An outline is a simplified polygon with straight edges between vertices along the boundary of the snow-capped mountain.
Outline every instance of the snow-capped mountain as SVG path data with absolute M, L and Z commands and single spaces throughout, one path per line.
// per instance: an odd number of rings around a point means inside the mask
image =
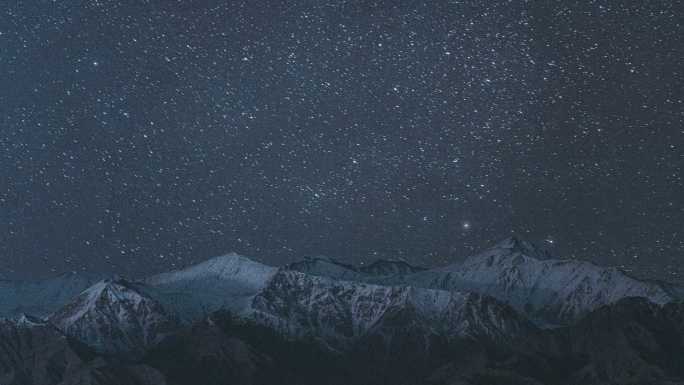
M 160 301 L 165 307 L 174 312 L 183 320 L 188 321 L 199 318 L 219 309 L 227 309 L 238 313 L 249 305 L 253 297 L 261 290 L 275 273 L 277 268 L 265 265 L 236 254 L 231 254 L 210 259 L 184 269 L 155 275 L 144 281 L 150 288 L 148 294 Z
M 524 313 L 542 325 L 549 326 L 567 324 L 580 318 L 588 312 L 602 305 L 613 303 L 625 297 L 644 297 L 656 303 L 665 303 L 681 297 L 682 288 L 670 287 L 660 283 L 635 279 L 616 268 L 602 267 L 586 261 L 555 259 L 547 252 L 528 242 L 515 238 L 508 238 L 490 249 L 467 259 L 463 262 L 436 269 L 423 269 L 412 266 L 404 262 L 380 261 L 364 267 L 355 267 L 324 258 L 313 258 L 291 264 L 287 268 L 313 275 L 383 285 L 403 285 L 426 288 L 478 293 L 491 296 L 512 306 L 517 310 Z
M 267 266 L 235 254 L 209 260 L 186 269 L 158 275 L 147 279 L 145 292 L 188 321 L 200 319 L 214 311 L 222 309 L 273 328 L 286 335 L 296 338 L 315 338 L 336 349 L 346 346 L 370 333 L 389 334 L 390 329 L 400 333 L 399 323 L 405 322 L 404 330 L 417 330 L 426 335 L 438 335 L 448 338 L 486 337 L 493 339 L 508 338 L 531 326 L 508 307 L 482 295 L 402 286 L 385 286 L 361 282 L 362 278 L 379 277 L 398 271 L 416 271 L 413 267 L 402 262 L 383 261 L 369 266 L 368 272 L 329 259 L 315 258 L 281 269 Z M 312 275 L 293 270 L 314 270 L 320 275 Z M 337 278 L 323 277 L 324 273 Z
M 463 338 L 483 338 L 501 341 L 532 331 L 533 326 L 509 307 L 491 298 L 477 294 L 440 290 L 424 289 L 405 286 L 382 286 L 357 282 L 334 280 L 326 277 L 314 276 L 291 270 L 281 270 L 271 279 L 266 287 L 256 295 L 246 316 L 292 337 L 319 339 L 334 349 L 344 348 L 368 334 L 381 335 L 388 338 L 407 332 L 420 333 L 427 338 L 433 335 L 448 339 Z
M 459 264 L 426 270 L 393 260 L 357 267 L 324 258 L 309 259 L 278 269 L 235 254 L 214 258 L 185 269 L 161 274 L 136 283 L 117 278 L 96 282 L 45 319 L 25 314 L 8 321 L 0 320 L 0 384 L 25 385 L 50 384 L 136 385 L 185 384 L 261 383 L 342 384 L 389 383 L 407 385 L 418 383 L 444 384 L 523 383 L 535 384 L 676 383 L 684 376 L 678 361 L 684 352 L 684 304 L 675 301 L 679 288 L 638 280 L 616 269 L 600 267 L 587 262 L 556 259 L 526 242 L 512 238 Z M 538 328 L 530 318 L 546 326 L 568 324 L 555 328 Z M 53 285 L 61 294 L 65 285 Z M 311 362 L 321 370 L 308 370 Z M 21 303 L 15 297 L 6 302 Z
M 461 292 L 473 292 L 493 297 L 509 305 L 542 325 L 549 326 L 569 324 L 599 306 L 615 302 L 626 297 L 644 297 L 656 303 L 665 303 L 676 298 L 673 291 L 657 283 L 638 280 L 615 268 L 606 268 L 584 261 L 555 259 L 547 252 L 517 238 L 510 238 L 482 253 L 469 258 L 463 262 L 442 268 L 428 270 L 412 266 L 402 261 L 379 261 L 363 267 L 357 267 L 326 258 L 309 258 L 289 265 L 284 269 L 304 273 L 308 276 L 326 277 L 335 280 L 390 286 L 398 285 Z M 183 270 L 157 275 L 145 281 L 155 290 L 150 294 L 187 321 L 223 308 L 239 314 L 249 309 L 253 298 L 266 289 L 278 269 L 235 254 L 214 258 Z
M 176 328 L 176 324 L 159 303 L 136 288 L 134 284 L 122 279 L 111 279 L 101 281 L 84 291 L 69 303 L 49 317 L 49 322 L 69 336 L 87 345 L 100 353 L 113 354 L 132 354 L 141 353 L 158 343 Z
M 0 280 L 0 317 L 17 317 L 24 313 L 36 316 L 46 316 L 65 304 L 81 292 L 103 278 L 101 275 L 75 272 L 68 272 L 54 277 L 43 280 L 29 281 L 18 281 Z
M 399 282 L 413 286 L 464 291 L 472 291 L 492 296 L 510 305 L 534 319 L 547 324 L 566 324 L 576 320 L 588 312 L 604 305 L 616 302 L 627 297 L 644 297 L 655 303 L 661 304 L 677 299 L 664 286 L 656 282 L 643 281 L 633 278 L 616 268 L 599 266 L 586 261 L 554 259 L 529 243 L 511 237 L 482 253 L 469 258 L 462 263 L 409 275 L 393 277 L 390 282 Z

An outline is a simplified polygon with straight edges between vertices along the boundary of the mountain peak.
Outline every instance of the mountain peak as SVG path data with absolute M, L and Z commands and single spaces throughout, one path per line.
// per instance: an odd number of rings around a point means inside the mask
M 158 343 L 169 331 L 173 330 L 175 324 L 158 302 L 137 289 L 134 284 L 121 278 L 113 278 L 100 281 L 84 291 L 71 302 L 50 316 L 49 321 L 67 335 L 77 339 L 99 352 L 110 354 L 121 354 L 138 353 Z
M 51 319 L 59 318 L 64 325 L 74 322 L 81 317 L 91 311 L 96 310 L 104 304 L 110 305 L 119 302 L 126 302 L 137 306 L 147 298 L 133 287 L 131 283 L 121 278 L 109 278 L 100 281 L 85 290 L 69 304 L 51 316 Z M 61 317 L 67 315 L 69 317 Z
M 277 268 L 260 263 L 244 256 L 234 253 L 231 253 L 220 256 L 214 257 L 194 265 L 182 269 L 159 274 L 148 278 L 146 282 L 153 285 L 158 285 L 180 280 L 184 281 L 198 279 L 205 277 L 213 277 L 232 278 L 238 276 L 247 279 L 252 275 L 256 279 L 274 273 Z
M 227 309 L 234 312 L 239 312 L 247 306 L 256 292 L 265 286 L 270 278 L 277 272 L 277 268 L 260 263 L 235 253 L 231 253 L 226 255 L 215 257 L 194 265 L 178 270 L 162 273 L 148 278 L 144 281 L 157 292 L 157 299 L 169 309 L 176 313 L 183 321 L 190 321 L 209 312 L 221 309 Z
M 249 258 L 234 252 L 231 252 L 226 254 L 213 257 L 199 263 L 194 266 L 205 265 L 210 265 L 214 266 L 230 264 L 239 263 L 259 263 Z
M 538 247 L 532 243 L 515 236 L 511 236 L 500 241 L 483 252 L 473 255 L 465 259 L 463 263 L 456 264 L 448 267 L 449 270 L 460 270 L 462 266 L 478 265 L 483 263 L 490 267 L 493 264 L 516 265 L 534 261 L 538 262 L 552 259 L 550 253 Z
M 500 299 L 544 324 L 551 325 L 559 325 L 575 321 L 588 312 L 600 306 L 615 302 L 622 298 L 634 296 L 644 297 L 655 303 L 663 303 L 672 300 L 673 295 L 659 284 L 635 279 L 612 267 L 604 267 L 585 261 L 552 258 L 549 253 L 519 238 L 512 237 L 502 241 L 484 252 L 470 257 L 462 264 L 450 266 L 441 273 L 450 275 L 446 277 L 440 276 L 431 278 L 440 287 L 448 287 L 473 290 Z
M 128 292 L 138 294 L 132 286 L 132 284 L 126 280 L 120 277 L 113 277 L 111 278 L 107 278 L 99 281 L 87 289 L 83 291 L 83 294 L 86 294 L 91 297 L 95 297 L 105 295 L 109 293 L 114 294 L 114 295 Z

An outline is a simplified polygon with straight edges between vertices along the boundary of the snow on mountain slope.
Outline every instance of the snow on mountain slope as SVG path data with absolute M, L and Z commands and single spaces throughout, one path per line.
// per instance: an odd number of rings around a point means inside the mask
M 49 317 L 50 322 L 67 335 L 74 338 L 101 353 L 112 354 L 138 354 L 155 345 L 176 328 L 176 324 L 159 303 L 136 289 L 133 284 L 121 279 L 100 281 L 83 292 L 72 301 Z
M 324 342 L 333 349 L 342 349 L 362 337 L 372 334 L 398 335 L 407 330 L 418 331 L 427 337 L 437 335 L 446 338 L 469 338 L 508 339 L 531 330 L 533 326 L 511 309 L 493 299 L 476 294 L 440 290 L 420 289 L 403 286 L 383 286 L 354 282 L 334 280 L 326 277 L 313 276 L 290 270 L 281 270 L 270 280 L 269 285 L 254 298 L 251 309 L 243 315 L 275 329 L 288 336 L 299 338 L 313 338 Z
M 233 253 L 228 255 L 217 257 L 184 269 L 156 275 L 149 278 L 144 282 L 151 287 L 145 292 L 158 300 L 168 309 L 175 312 L 182 320 L 187 321 L 193 320 L 220 309 L 226 309 L 237 312 L 247 307 L 256 293 L 265 286 L 267 282 L 276 272 L 277 268 L 265 265 Z
M 534 319 L 550 325 L 568 323 L 576 320 L 588 312 L 603 305 L 613 303 L 625 297 L 644 297 L 655 303 L 662 304 L 675 299 L 671 293 L 658 283 L 637 280 L 614 268 L 601 267 L 585 261 L 552 259 L 545 253 L 526 242 L 511 238 L 480 254 L 469 258 L 463 263 L 400 277 L 392 281 L 422 287 L 466 291 L 473 291 L 492 296 L 510 305 Z
M 73 272 L 68 272 L 49 279 L 34 281 L 0 281 L 0 317 L 17 317 L 24 313 L 39 316 L 46 316 L 60 307 L 84 290 L 102 278 L 101 276 L 97 275 Z

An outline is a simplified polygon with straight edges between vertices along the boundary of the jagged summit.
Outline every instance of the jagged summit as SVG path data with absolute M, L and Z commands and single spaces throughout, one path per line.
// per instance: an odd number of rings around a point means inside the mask
M 86 312 L 92 309 L 95 309 L 104 304 L 109 305 L 122 301 L 127 301 L 136 304 L 148 299 L 146 295 L 140 292 L 133 283 L 120 277 L 114 277 L 101 280 L 85 290 L 64 307 L 50 316 L 52 321 L 57 315 L 71 313 L 72 320 L 81 316 Z M 79 312 L 72 312 L 75 308 Z
M 134 289 L 132 283 L 118 276 L 107 278 L 99 281 L 92 286 L 82 292 L 81 297 L 86 296 L 89 300 L 87 303 L 90 307 L 95 305 L 94 301 L 103 296 L 112 296 L 113 299 L 122 299 L 126 297 L 137 298 L 143 296 Z

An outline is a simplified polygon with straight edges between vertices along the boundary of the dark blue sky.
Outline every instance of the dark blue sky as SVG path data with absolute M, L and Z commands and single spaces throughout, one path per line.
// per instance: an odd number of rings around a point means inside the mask
M 619 1 L 566 2 L 490 1 L 128 1 L 107 0 L 58 2 L 33 0 L 5 5 L 0 16 L 0 276 L 39 276 L 69 269 L 140 274 L 180 266 L 233 250 L 276 265 L 318 253 L 358 263 L 379 257 L 398 258 L 425 265 L 445 264 L 513 233 L 543 244 L 560 254 L 667 273 L 684 265 L 682 160 L 684 156 L 681 14 L 670 1 L 629 2 Z

